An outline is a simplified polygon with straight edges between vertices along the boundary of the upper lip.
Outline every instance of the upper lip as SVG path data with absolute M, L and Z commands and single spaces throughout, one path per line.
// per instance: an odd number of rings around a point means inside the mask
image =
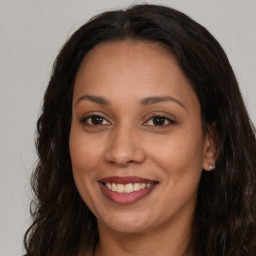
M 108 176 L 110 177 L 105 177 L 99 180 L 99 182 L 108 183 L 124 184 L 133 183 L 157 183 L 157 181 L 140 177 L 134 176 L 118 177 L 120 176 Z

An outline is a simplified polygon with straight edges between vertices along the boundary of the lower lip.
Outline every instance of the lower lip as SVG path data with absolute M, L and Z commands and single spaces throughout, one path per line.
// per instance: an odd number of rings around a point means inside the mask
M 101 189 L 105 196 L 110 200 L 115 203 L 120 204 L 131 204 L 145 197 L 155 188 L 157 184 L 154 184 L 148 188 L 143 189 L 129 193 L 119 193 L 109 190 L 104 184 L 100 183 L 99 184 Z

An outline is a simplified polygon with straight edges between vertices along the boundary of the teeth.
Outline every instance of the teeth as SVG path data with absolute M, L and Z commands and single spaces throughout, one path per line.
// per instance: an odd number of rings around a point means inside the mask
M 117 184 L 116 186 L 118 194 L 119 193 L 124 193 L 124 189 L 125 191 L 124 186 L 123 184 Z
M 134 191 L 134 186 L 130 183 L 131 184 L 126 184 L 124 187 L 124 192 L 126 193 L 130 193 Z
M 140 189 L 140 183 L 135 183 L 134 186 L 134 191 L 139 191 Z
M 117 191 L 117 187 L 115 183 L 112 183 L 112 189 L 111 190 L 115 192 Z
M 131 184 L 133 183 L 126 184 L 106 183 L 105 186 L 110 190 L 119 193 L 129 193 L 141 190 L 142 189 L 148 188 L 152 186 L 154 184 L 152 183 L 137 183 Z

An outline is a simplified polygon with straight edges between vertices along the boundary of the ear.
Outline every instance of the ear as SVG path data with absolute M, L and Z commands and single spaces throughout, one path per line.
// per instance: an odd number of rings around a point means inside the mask
M 203 169 L 206 171 L 212 171 L 215 169 L 215 165 L 217 157 L 217 134 L 216 134 L 214 126 L 210 126 L 212 127 L 208 127 L 207 131 L 205 135 L 204 142 L 204 150 Z

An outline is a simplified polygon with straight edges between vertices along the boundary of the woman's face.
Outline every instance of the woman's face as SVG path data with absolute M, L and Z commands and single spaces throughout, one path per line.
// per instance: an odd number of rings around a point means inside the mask
M 190 223 L 192 218 L 196 202 L 198 185 L 202 169 L 209 170 L 208 162 L 212 160 L 211 141 L 208 135 L 203 136 L 199 102 L 190 84 L 179 67 L 175 59 L 167 51 L 157 44 L 133 41 L 103 43 L 98 45 L 87 54 L 80 67 L 75 81 L 70 138 L 70 151 L 75 182 L 81 197 L 98 219 L 99 227 L 124 233 L 153 232 L 160 228 L 167 228 L 179 223 Z

